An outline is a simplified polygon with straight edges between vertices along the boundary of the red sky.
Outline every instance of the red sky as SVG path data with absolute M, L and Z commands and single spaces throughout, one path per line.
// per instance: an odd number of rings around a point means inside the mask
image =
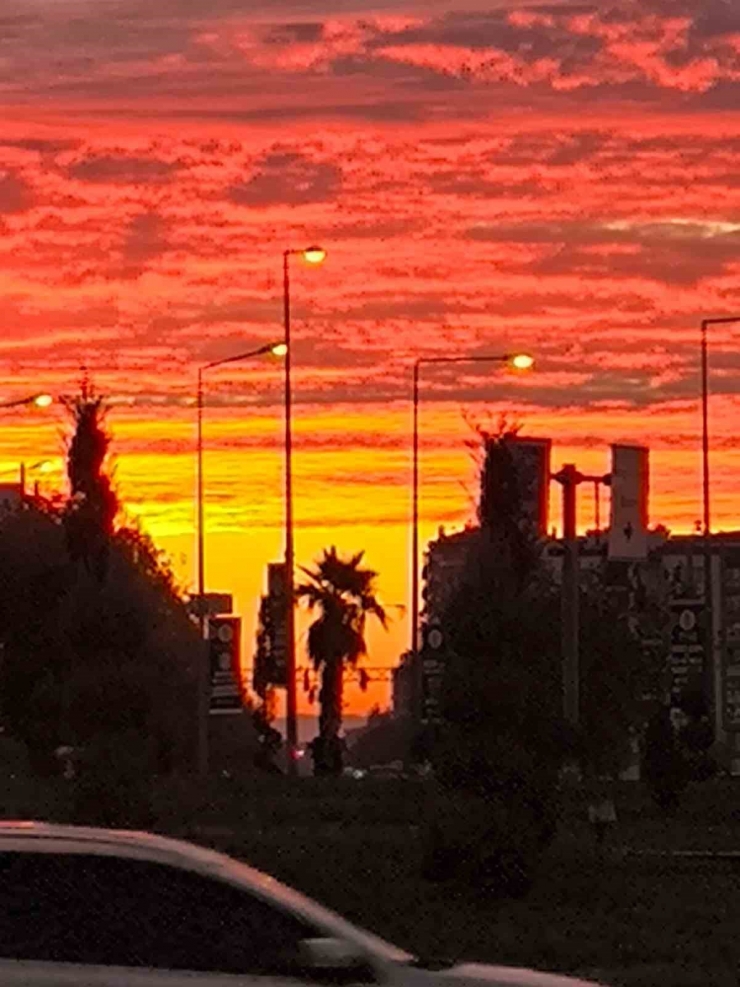
M 474 479 L 463 416 L 510 413 L 530 433 L 555 439 L 554 465 L 573 460 L 585 470 L 607 470 L 610 441 L 642 441 L 651 447 L 653 520 L 688 531 L 700 513 L 697 325 L 702 317 L 740 313 L 740 8 L 735 0 L 643 0 L 639 3 L 369 2 L 362 0 L 157 0 L 5 0 L 0 17 L 0 276 L 4 397 L 74 390 L 84 363 L 100 391 L 111 396 L 120 495 L 171 556 L 184 583 L 193 572 L 194 388 L 197 365 L 280 338 L 282 249 L 320 242 L 330 253 L 322 269 L 294 268 L 297 550 L 305 564 L 325 545 L 366 550 L 388 603 L 408 602 L 410 365 L 416 357 L 530 350 L 538 369 L 526 379 L 479 366 L 437 370 L 423 381 L 422 533 L 468 519 Z M 208 575 L 213 588 L 232 589 L 244 618 L 248 658 L 264 565 L 282 551 L 280 366 L 265 361 L 218 370 L 207 381 Z M 711 332 L 714 524 L 736 526 L 738 324 Z M 4 415 L 0 467 L 61 454 L 58 415 Z M 406 619 L 398 616 L 389 635 L 373 634 L 370 664 L 393 664 L 408 638 Z M 581 522 L 592 520 L 591 497 L 582 496 Z

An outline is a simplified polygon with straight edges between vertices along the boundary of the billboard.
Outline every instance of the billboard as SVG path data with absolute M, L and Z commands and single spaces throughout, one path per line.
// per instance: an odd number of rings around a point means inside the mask
M 238 713 L 242 711 L 240 652 L 241 619 L 235 616 L 220 616 L 208 618 L 208 635 L 211 681 L 211 694 L 209 710 L 212 714 L 223 713 Z
M 526 517 L 530 520 L 537 535 L 543 538 L 547 533 L 551 452 L 552 440 L 512 436 L 507 440 L 517 472 L 523 508 Z
M 611 504 L 609 538 L 609 558 L 619 560 L 645 559 L 647 554 L 648 501 L 649 493 L 649 450 L 645 447 L 614 444 L 611 448 L 612 452 L 611 487 Z

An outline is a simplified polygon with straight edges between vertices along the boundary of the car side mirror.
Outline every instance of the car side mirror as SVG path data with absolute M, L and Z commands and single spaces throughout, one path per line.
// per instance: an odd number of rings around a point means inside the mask
M 302 940 L 300 944 L 300 955 L 302 963 L 309 969 L 319 972 L 323 970 L 331 971 L 350 970 L 366 963 L 365 957 L 351 944 L 341 939 L 328 937 L 326 938 L 311 938 Z

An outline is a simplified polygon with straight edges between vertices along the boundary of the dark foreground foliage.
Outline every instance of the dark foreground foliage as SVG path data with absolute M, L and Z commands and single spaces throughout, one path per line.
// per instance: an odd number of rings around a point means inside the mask
M 603 853 L 596 850 L 586 822 L 584 798 L 577 792 L 564 795 L 557 835 L 542 858 L 538 882 L 519 900 L 485 898 L 463 886 L 432 883 L 422 878 L 420 836 L 428 804 L 425 783 L 339 779 L 291 779 L 257 775 L 239 780 L 215 776 L 204 784 L 177 778 L 154 782 L 155 828 L 168 834 L 184 836 L 233 854 L 277 876 L 362 925 L 420 956 L 465 959 L 586 974 L 617 987 L 736 987 L 740 948 L 736 932 L 740 901 L 738 874 L 727 862 L 677 865 L 662 857 L 650 862 L 625 856 L 625 849 L 738 849 L 737 831 L 740 824 L 740 784 L 736 781 L 690 785 L 674 819 L 666 821 L 642 785 L 623 783 L 616 791 L 619 824 Z M 18 775 L 11 781 L 6 769 L 22 770 L 22 751 L 2 745 L 0 811 L 7 817 L 68 817 L 61 779 L 41 783 Z

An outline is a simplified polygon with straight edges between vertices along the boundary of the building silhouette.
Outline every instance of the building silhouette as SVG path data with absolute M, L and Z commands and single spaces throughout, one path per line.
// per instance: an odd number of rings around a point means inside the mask
M 579 584 L 584 587 L 591 573 L 598 570 L 619 610 L 637 627 L 643 608 L 657 601 L 664 609 L 666 626 L 659 636 L 643 638 L 645 650 L 657 648 L 665 669 L 659 692 L 651 700 L 675 707 L 688 689 L 702 694 L 717 742 L 724 748 L 729 769 L 740 774 L 740 530 L 713 534 L 709 542 L 700 534 L 672 535 L 660 525 L 648 529 L 649 472 L 647 450 L 637 447 L 612 447 L 612 473 L 600 478 L 586 477 L 582 480 L 608 483 L 614 478 L 610 525 L 605 531 L 591 531 L 576 538 Z M 413 717 L 422 722 L 432 720 L 445 660 L 455 660 L 445 652 L 445 621 L 449 619 L 449 608 L 462 579 L 469 555 L 480 542 L 480 528 L 471 526 L 452 533 L 440 528 L 437 537 L 426 546 L 422 576 L 422 647 L 419 655 L 405 653 L 393 675 L 393 706 L 395 715 Z M 561 582 L 565 546 L 562 539 L 547 534 L 546 491 L 549 482 L 550 442 L 543 439 L 533 454 L 531 439 L 521 462 L 530 470 L 529 493 L 525 501 L 525 514 L 540 535 L 544 562 L 557 583 Z M 706 557 L 711 557 L 712 606 L 705 599 Z M 625 504 L 634 506 L 635 520 L 625 522 Z

